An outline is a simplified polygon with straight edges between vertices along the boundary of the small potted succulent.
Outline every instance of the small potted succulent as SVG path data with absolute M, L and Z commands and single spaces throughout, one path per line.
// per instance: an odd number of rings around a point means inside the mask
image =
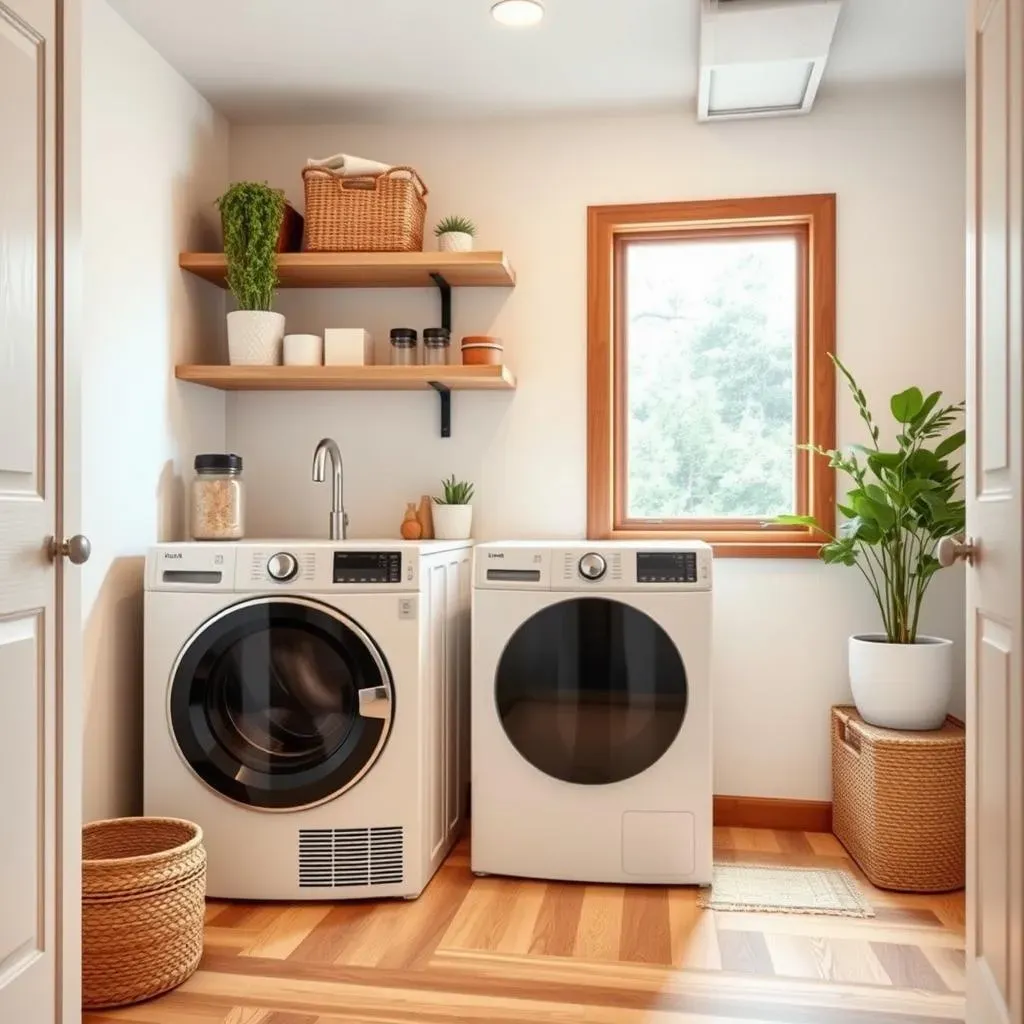
M 452 540 L 470 539 L 472 524 L 472 507 L 470 503 L 475 489 L 470 482 L 457 481 L 453 474 L 449 479 L 442 481 L 443 496 L 434 496 L 433 522 L 436 539 Z
M 285 326 L 284 315 L 270 310 L 277 285 L 276 250 L 285 210 L 284 193 L 264 183 L 239 182 L 232 185 L 216 202 L 221 214 L 227 270 L 227 284 L 239 308 L 227 314 L 229 360 L 230 364 L 273 365 L 280 363 Z
M 941 391 L 925 395 L 914 386 L 891 397 L 890 408 L 896 426 L 895 446 L 880 446 L 881 431 L 868 406 L 866 397 L 847 367 L 832 357 L 847 384 L 871 444 L 854 446 L 848 451 L 828 450 L 816 445 L 802 445 L 850 478 L 852 485 L 839 509 L 847 519 L 820 551 L 824 562 L 857 568 L 872 591 L 883 630 L 849 637 L 849 671 L 852 693 L 860 715 L 870 724 L 895 729 L 925 730 L 939 728 L 945 719 L 954 684 L 953 642 L 948 639 L 924 635 L 918 628 L 923 600 L 944 554 L 945 539 L 964 532 L 965 504 L 959 491 L 964 478 L 956 454 L 965 445 L 965 430 L 955 428 L 965 403 L 941 404 Z M 780 516 L 776 521 L 822 529 L 813 516 Z
M 474 243 L 474 238 L 477 229 L 473 221 L 465 217 L 454 215 L 444 217 L 436 226 L 434 232 L 438 240 L 439 251 L 456 252 L 465 252 L 472 251 Z

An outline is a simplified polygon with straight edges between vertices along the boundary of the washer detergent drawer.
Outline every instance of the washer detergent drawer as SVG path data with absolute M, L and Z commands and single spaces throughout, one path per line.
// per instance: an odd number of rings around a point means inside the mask
M 622 817 L 622 868 L 625 873 L 640 878 L 646 877 L 663 879 L 670 876 L 689 876 L 695 871 L 695 820 L 693 814 L 685 812 L 626 811 Z

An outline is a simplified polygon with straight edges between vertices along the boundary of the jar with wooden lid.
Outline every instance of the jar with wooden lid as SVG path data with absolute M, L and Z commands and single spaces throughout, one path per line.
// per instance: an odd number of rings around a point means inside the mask
M 244 537 L 244 485 L 242 477 L 242 458 L 235 454 L 209 454 L 196 455 L 194 462 L 195 474 L 191 487 L 191 533 L 194 540 L 238 540 Z

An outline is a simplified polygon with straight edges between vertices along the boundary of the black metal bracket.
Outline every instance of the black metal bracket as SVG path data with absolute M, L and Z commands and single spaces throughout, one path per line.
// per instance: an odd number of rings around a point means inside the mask
M 430 276 L 439 289 L 441 301 L 441 326 L 451 332 L 452 327 L 452 316 L 451 287 L 442 274 L 438 272 L 431 272 Z
M 448 439 L 451 435 L 451 395 L 450 388 L 446 385 L 440 382 L 434 381 L 429 381 L 430 386 L 438 393 L 440 400 L 440 436 Z

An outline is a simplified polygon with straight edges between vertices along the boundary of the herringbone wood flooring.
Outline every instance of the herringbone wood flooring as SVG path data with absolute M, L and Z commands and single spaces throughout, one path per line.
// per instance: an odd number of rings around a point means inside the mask
M 799 1024 L 921 1024 L 964 1019 L 963 895 L 915 896 L 878 891 L 865 881 L 832 835 L 716 828 L 716 855 L 719 860 L 848 867 L 860 880 L 878 915 L 871 919 L 700 911 L 693 890 L 639 887 L 591 886 L 473 877 L 468 868 L 468 845 L 459 845 L 418 902 L 279 904 L 209 902 L 205 955 L 200 971 L 179 990 L 144 1005 L 85 1016 L 85 1024 L 390 1024 L 469 1022 L 493 1024 L 723 1024 L 727 1022 Z

